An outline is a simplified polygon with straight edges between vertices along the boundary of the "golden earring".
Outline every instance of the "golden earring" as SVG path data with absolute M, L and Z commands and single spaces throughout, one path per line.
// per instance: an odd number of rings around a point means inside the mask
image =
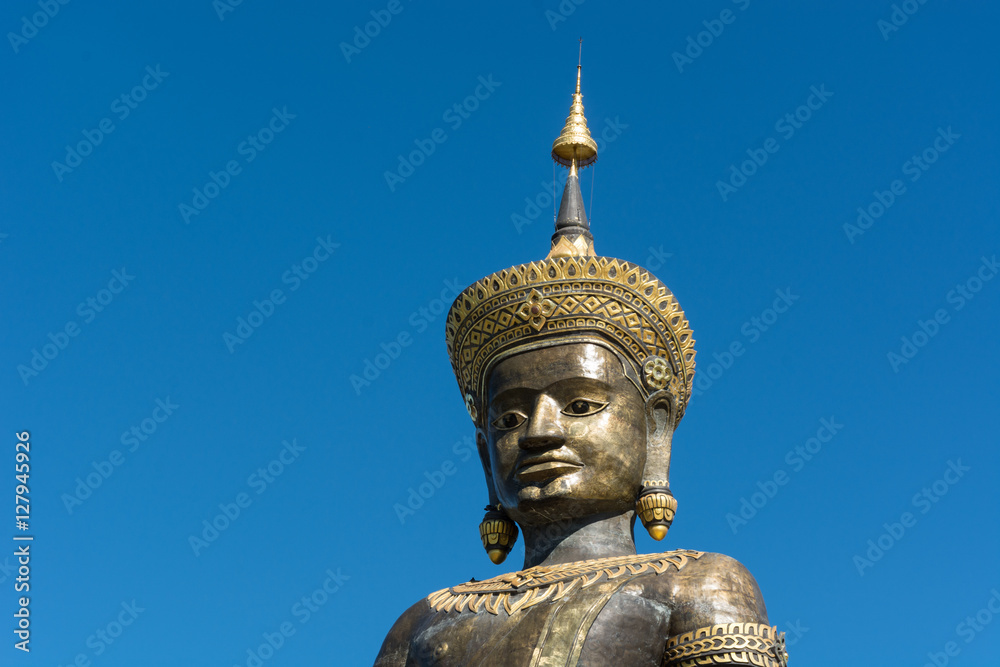
M 667 485 L 666 481 L 646 481 L 636 503 L 636 511 L 643 525 L 654 540 L 662 540 L 666 535 L 673 521 L 676 512 L 677 502 Z
M 483 546 L 486 550 L 491 561 L 498 565 L 504 561 L 511 550 L 518 537 L 518 529 L 516 525 L 498 503 L 495 507 L 491 506 L 486 507 L 487 512 L 479 526 L 480 535 Z

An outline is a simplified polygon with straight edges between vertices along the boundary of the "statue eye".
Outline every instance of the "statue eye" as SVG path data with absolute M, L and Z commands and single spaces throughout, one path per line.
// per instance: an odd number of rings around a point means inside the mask
M 524 422 L 524 416 L 516 412 L 509 412 L 505 413 L 492 422 L 494 427 L 500 430 L 509 430 L 515 428 Z
M 578 399 L 571 402 L 562 412 L 567 415 L 574 416 L 588 416 L 598 412 L 608 405 L 603 403 L 581 399 Z

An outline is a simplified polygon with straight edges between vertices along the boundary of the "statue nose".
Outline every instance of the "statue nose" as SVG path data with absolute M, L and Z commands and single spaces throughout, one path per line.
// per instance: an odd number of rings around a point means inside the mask
M 543 396 L 538 399 L 528 419 L 527 427 L 518 442 L 519 446 L 523 449 L 545 449 L 561 446 L 565 439 L 559 420 L 560 411 L 555 402 Z

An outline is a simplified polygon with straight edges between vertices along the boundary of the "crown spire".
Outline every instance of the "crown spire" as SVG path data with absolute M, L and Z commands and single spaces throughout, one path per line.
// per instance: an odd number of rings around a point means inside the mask
M 576 86 L 569 115 L 560 134 L 552 145 L 552 158 L 561 165 L 570 168 L 556 222 L 549 257 L 594 255 L 593 238 L 590 229 L 579 184 L 578 170 L 593 164 L 597 158 L 597 144 L 590 134 L 584 114 L 581 89 L 582 37 L 580 41 L 581 60 L 578 64 Z
M 577 163 L 578 168 L 584 168 L 597 160 L 597 144 L 591 136 L 587 124 L 584 112 L 580 82 L 582 65 L 582 38 L 581 41 L 581 61 L 578 65 L 576 86 L 570 111 L 561 133 L 552 146 L 552 158 L 564 167 L 572 167 L 573 162 Z

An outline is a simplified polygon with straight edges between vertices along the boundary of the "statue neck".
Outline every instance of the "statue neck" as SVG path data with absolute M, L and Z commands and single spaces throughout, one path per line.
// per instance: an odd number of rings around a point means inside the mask
M 605 514 L 575 519 L 569 519 L 539 526 L 522 526 L 525 543 L 524 569 L 540 565 L 544 566 L 577 561 L 636 554 L 633 530 L 635 515 L 632 510 L 621 514 Z

